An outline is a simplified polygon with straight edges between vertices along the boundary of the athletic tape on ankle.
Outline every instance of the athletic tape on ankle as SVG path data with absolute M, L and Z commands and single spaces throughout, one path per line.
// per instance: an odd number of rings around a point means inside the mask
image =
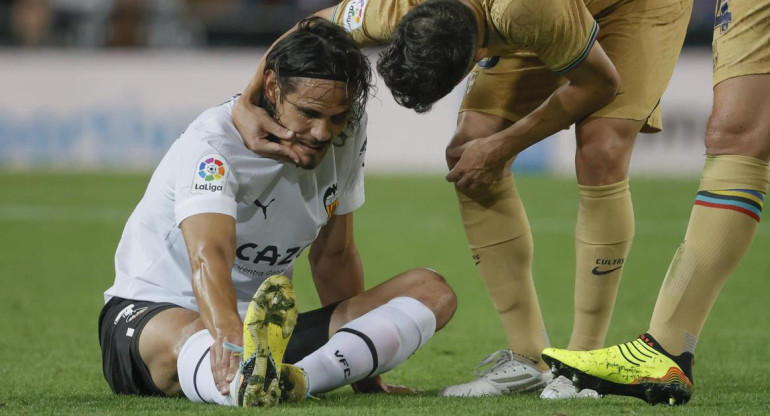
M 530 228 L 523 205 L 516 190 L 513 177 L 509 176 L 494 184 L 484 192 L 476 192 L 471 196 L 461 191 L 456 189 L 462 220 L 467 236 L 469 245 L 471 249 L 486 247 L 515 239 L 525 233 L 529 232 Z

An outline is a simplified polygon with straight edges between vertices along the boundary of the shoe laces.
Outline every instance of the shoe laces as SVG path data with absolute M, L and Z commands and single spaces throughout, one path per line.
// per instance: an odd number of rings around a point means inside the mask
M 506 363 L 514 359 L 514 355 L 512 351 L 508 350 L 499 350 L 490 354 L 479 363 L 474 370 L 474 374 L 476 377 L 480 377 L 494 371 Z

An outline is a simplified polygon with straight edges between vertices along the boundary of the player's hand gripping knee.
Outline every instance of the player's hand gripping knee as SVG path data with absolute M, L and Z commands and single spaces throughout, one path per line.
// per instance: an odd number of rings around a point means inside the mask
M 498 181 L 502 178 L 505 165 L 507 160 L 488 138 L 473 139 L 461 146 L 447 149 L 447 157 L 458 160 L 446 177 L 447 181 L 455 183 L 458 188 L 473 189 L 486 188 Z
M 255 106 L 242 96 L 237 101 L 233 109 L 233 122 L 241 135 L 247 148 L 260 155 L 285 163 L 297 165 L 300 159 L 297 154 L 281 142 L 281 140 L 292 140 L 295 133 L 278 124 L 263 108 Z

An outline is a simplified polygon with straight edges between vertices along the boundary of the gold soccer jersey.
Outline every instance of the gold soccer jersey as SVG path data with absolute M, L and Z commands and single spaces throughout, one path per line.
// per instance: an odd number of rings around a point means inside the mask
M 541 0 L 536 3 L 522 0 L 469 0 L 472 10 L 487 27 L 479 29 L 485 45 L 492 55 L 508 55 L 523 50 L 531 50 L 554 71 L 565 71 L 580 60 L 589 50 L 598 29 L 593 18 L 581 0 Z M 369 45 L 387 43 L 401 18 L 413 7 L 423 2 L 422 0 L 345 0 L 336 7 L 331 20 L 347 30 L 360 45 Z
M 733 77 L 756 74 L 770 74 L 770 0 L 718 0 L 716 4 L 713 45 L 714 85 Z
M 644 131 L 657 131 L 661 129 L 659 102 L 671 76 L 682 45 L 692 5 L 691 0 L 494 0 L 469 0 L 472 11 L 484 25 L 479 28 L 479 35 L 491 55 L 473 69 L 460 111 L 475 111 L 495 115 L 515 122 L 541 104 L 565 79 L 559 75 L 570 70 L 586 56 L 597 38 L 619 71 L 622 81 L 618 97 L 607 106 L 596 112 L 594 116 L 648 121 Z M 367 45 L 387 43 L 402 16 L 424 0 L 344 0 L 335 9 L 331 20 L 347 29 L 360 44 Z
M 362 46 L 385 44 L 389 42 L 397 24 L 410 9 L 425 1 L 423 0 L 344 0 L 334 8 L 331 21 L 348 31 L 358 44 Z

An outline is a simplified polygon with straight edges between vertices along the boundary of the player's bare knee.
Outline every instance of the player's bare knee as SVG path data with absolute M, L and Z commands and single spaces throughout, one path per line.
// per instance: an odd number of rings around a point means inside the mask
M 737 155 L 753 157 L 767 161 L 770 156 L 770 142 L 762 131 L 763 129 L 757 127 L 753 121 L 740 117 L 722 115 L 715 112 L 709 119 L 705 141 L 706 155 Z
M 623 180 L 627 174 L 628 163 L 622 147 L 616 146 L 611 143 L 594 142 L 589 145 L 583 147 L 578 150 L 576 157 L 576 163 L 578 171 L 579 179 L 588 178 L 585 180 L 580 180 L 581 184 L 588 185 L 603 185 L 617 182 Z
M 606 135 L 583 140 L 579 143 L 576 154 L 576 166 L 579 183 L 586 185 L 606 185 L 622 181 L 627 176 L 635 135 L 630 133 L 626 134 L 619 134 Z
M 457 307 L 457 298 L 455 293 L 442 275 L 431 269 L 423 268 L 411 270 L 409 275 L 412 280 L 409 284 L 410 288 L 410 292 L 409 296 L 413 297 L 421 302 L 434 312 L 436 319 L 437 330 L 447 324 L 455 312 Z

